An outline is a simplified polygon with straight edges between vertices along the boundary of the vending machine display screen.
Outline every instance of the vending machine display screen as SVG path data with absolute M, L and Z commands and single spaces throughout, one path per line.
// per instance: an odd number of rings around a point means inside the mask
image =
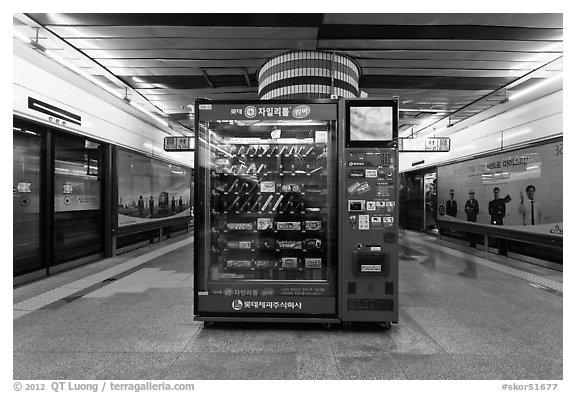
M 391 141 L 393 138 L 393 132 L 392 107 L 352 107 L 350 110 L 350 141 Z
M 397 102 L 393 100 L 357 100 L 359 101 L 347 102 L 346 107 L 347 126 L 346 133 L 346 147 L 386 147 L 397 138 L 397 117 L 398 109 Z

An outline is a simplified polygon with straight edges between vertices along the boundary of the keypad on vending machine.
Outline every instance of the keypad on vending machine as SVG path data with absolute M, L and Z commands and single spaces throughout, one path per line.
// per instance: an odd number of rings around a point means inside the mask
M 390 166 L 391 162 L 391 154 L 388 152 L 386 152 L 382 154 L 382 164 L 385 166 Z

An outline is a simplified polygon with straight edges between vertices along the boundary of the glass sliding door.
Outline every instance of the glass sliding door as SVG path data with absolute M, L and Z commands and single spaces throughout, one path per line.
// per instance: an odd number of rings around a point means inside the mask
M 22 274 L 43 268 L 47 262 L 43 257 L 43 247 L 42 228 L 43 222 L 41 193 L 44 168 L 41 164 L 43 146 L 45 137 L 37 128 L 15 120 L 13 128 L 13 267 L 14 275 Z
M 101 193 L 101 153 L 99 144 L 77 136 L 58 134 L 54 138 L 54 265 L 91 255 L 98 254 L 103 250 L 102 232 Z

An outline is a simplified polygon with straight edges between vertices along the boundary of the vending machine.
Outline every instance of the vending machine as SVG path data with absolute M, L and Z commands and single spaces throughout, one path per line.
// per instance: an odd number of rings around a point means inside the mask
M 241 102 L 198 100 L 196 104 L 195 175 L 194 318 L 208 323 L 219 321 L 315 322 L 327 324 L 371 321 L 389 324 L 397 321 L 398 295 L 397 154 L 393 139 L 397 136 L 397 101 L 370 100 L 250 101 Z

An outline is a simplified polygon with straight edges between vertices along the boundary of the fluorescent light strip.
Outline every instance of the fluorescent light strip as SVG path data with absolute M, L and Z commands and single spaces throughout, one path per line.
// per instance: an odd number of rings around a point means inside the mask
M 154 114 L 141 106 L 141 105 L 135 102 L 131 101 L 130 100 L 129 104 L 140 111 L 152 118 L 166 127 L 168 127 L 169 123 Z
M 85 71 L 79 67 L 75 65 L 69 61 L 58 55 L 53 52 L 47 53 L 47 55 L 60 64 L 66 67 L 87 79 L 116 97 L 122 99 L 123 95 L 119 92 L 113 89 Z
M 513 100 L 532 92 L 559 79 L 563 77 L 563 73 L 561 73 L 553 77 L 547 79 L 541 82 L 529 87 L 511 95 L 508 100 Z

